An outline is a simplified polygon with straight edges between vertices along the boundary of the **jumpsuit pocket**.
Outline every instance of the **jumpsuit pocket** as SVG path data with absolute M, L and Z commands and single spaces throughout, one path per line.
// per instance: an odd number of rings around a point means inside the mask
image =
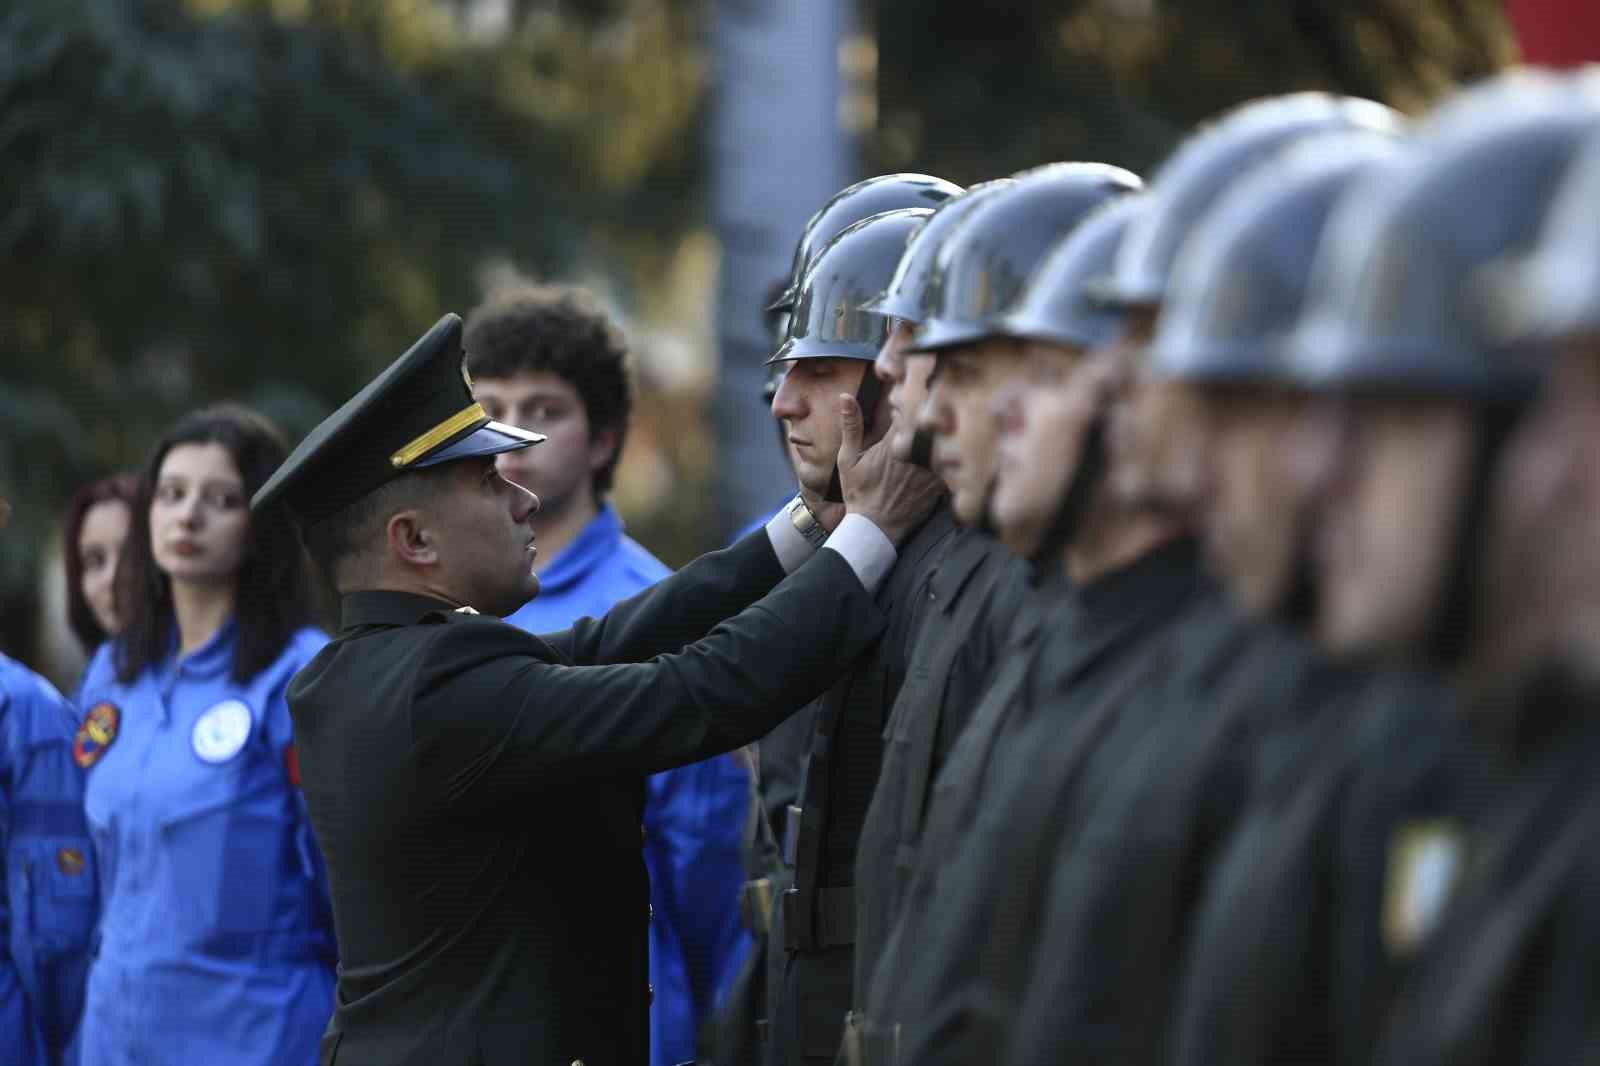
M 298 875 L 298 859 L 291 868 L 286 860 L 294 854 L 293 825 L 279 790 L 265 783 L 248 794 L 225 792 L 199 797 L 161 820 L 161 841 L 173 891 L 171 899 L 177 925 L 195 928 L 204 935 L 266 932 L 273 928 L 280 892 L 290 878 L 290 868 Z M 231 789 L 234 782 L 217 782 Z
M 33 942 L 43 953 L 52 954 L 81 950 L 89 944 L 96 918 L 96 889 L 92 855 L 87 840 L 73 838 L 47 839 L 32 841 L 23 848 L 24 862 L 31 900 L 29 926 Z

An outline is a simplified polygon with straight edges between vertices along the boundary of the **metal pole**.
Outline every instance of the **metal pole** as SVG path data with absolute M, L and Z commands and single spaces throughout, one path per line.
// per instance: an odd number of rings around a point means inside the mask
M 713 223 L 721 248 L 716 314 L 720 369 L 712 398 L 719 463 L 715 479 L 718 520 L 724 537 L 770 509 L 793 489 L 793 475 L 775 437 L 771 416 L 760 400 L 770 346 L 761 311 L 770 283 L 788 273 L 793 249 L 806 220 L 830 196 L 849 182 L 854 166 L 839 120 L 839 43 L 847 25 L 846 0 L 715 0 L 713 7 L 713 94 L 710 143 Z

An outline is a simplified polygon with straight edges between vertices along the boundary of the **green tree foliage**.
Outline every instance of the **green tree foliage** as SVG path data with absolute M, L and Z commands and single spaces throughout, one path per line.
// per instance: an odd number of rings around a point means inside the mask
M 1192 125 L 1252 97 L 1301 89 L 1323 89 L 1373 97 L 1413 113 L 1455 85 L 1484 76 L 1514 59 L 1501 0 L 1025 0 L 1006 4 L 975 4 L 965 0 L 882 0 L 877 6 L 879 119 L 866 147 L 878 169 L 924 168 L 966 182 L 1002 175 L 1026 166 L 1061 159 L 1099 159 L 1148 171 Z
M 448 3 L 402 0 L 13 0 L 0 15 L 0 425 L 0 488 L 17 512 L 0 541 L 0 646 L 29 651 L 33 618 L 26 602 L 64 496 L 85 479 L 131 464 L 182 409 L 222 398 L 238 398 L 271 414 L 297 436 L 355 389 L 446 309 L 471 306 L 485 262 L 508 262 L 529 274 L 555 274 L 582 256 L 650 257 L 651 238 L 677 233 L 695 220 L 698 153 L 693 139 L 703 61 L 693 46 L 694 4 L 617 0 L 601 7 L 521 2 L 507 31 L 485 38 L 468 34 Z

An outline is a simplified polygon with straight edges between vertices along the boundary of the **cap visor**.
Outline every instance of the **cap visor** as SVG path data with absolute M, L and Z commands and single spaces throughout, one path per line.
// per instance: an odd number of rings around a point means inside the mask
M 545 435 L 525 430 L 502 423 L 491 421 L 456 441 L 411 464 L 413 469 L 430 467 L 446 462 L 522 449 L 546 440 Z

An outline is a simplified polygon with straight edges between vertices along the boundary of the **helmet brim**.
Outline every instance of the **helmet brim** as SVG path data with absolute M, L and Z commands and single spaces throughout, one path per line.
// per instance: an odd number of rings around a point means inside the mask
M 828 341 L 804 338 L 787 340 L 763 365 L 807 359 L 828 358 L 847 359 L 871 362 L 876 359 L 880 347 L 864 342 Z

